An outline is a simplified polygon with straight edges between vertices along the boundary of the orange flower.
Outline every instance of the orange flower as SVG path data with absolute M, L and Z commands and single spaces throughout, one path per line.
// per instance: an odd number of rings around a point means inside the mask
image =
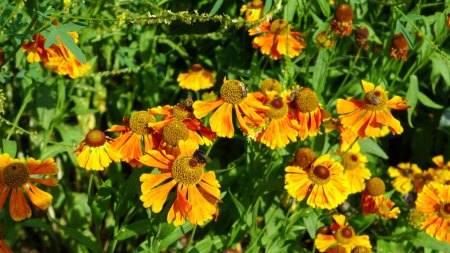
M 253 0 L 251 3 L 244 5 L 241 7 L 240 12 L 241 14 L 245 13 L 245 20 L 251 22 L 256 21 L 262 18 L 263 14 L 263 8 L 264 6 L 262 1 L 260 0 Z
M 292 26 L 282 19 L 278 19 L 271 23 L 268 21 L 263 22 L 260 26 L 250 29 L 248 33 L 252 36 L 257 34 L 266 33 L 253 39 L 253 48 L 260 48 L 261 53 L 268 55 L 275 60 L 280 59 L 284 55 L 290 58 L 297 57 L 306 46 L 306 42 L 301 38 L 305 35 L 299 32 L 295 32 L 291 31 Z
M 399 110 L 405 110 L 410 107 L 406 104 L 406 100 L 402 100 L 399 96 L 395 96 L 388 101 L 387 92 L 380 86 L 374 88 L 374 84 L 366 81 L 362 79 L 362 83 L 365 94 L 364 100 L 357 100 L 353 98 L 348 98 L 347 100 L 339 99 L 337 101 L 337 113 L 340 114 L 339 118 L 344 128 L 347 128 L 354 132 L 358 133 L 359 137 L 363 138 L 368 137 L 378 137 L 382 136 L 382 126 L 384 125 L 388 126 L 393 134 L 401 134 L 403 129 L 399 121 L 393 117 L 389 109 L 388 108 Z
M 412 183 L 415 176 L 415 175 L 423 173 L 422 172 L 422 170 L 416 165 L 418 164 L 405 163 L 401 163 L 396 166 L 397 167 L 390 166 L 388 169 L 389 176 L 395 179 L 391 181 L 393 186 L 395 190 L 403 194 L 406 194 L 410 192 L 413 188 L 413 183 Z
M 178 82 L 180 87 L 184 89 L 190 89 L 188 90 L 198 91 L 204 89 L 212 88 L 216 80 L 215 79 L 211 72 L 203 68 L 203 66 L 199 64 L 195 64 L 191 66 L 191 67 L 188 73 L 180 73 L 177 78 L 177 82 Z
M 267 126 L 260 134 L 258 138 L 261 142 L 272 149 L 276 149 L 285 147 L 290 141 L 294 142 L 297 138 L 297 132 L 293 125 L 298 123 L 292 123 L 292 121 L 296 121 L 292 117 L 288 112 L 288 107 L 286 95 L 282 97 L 277 97 L 268 103 L 270 111 L 266 112 L 269 122 Z
M 335 34 L 339 36 L 348 36 L 350 35 L 352 31 L 353 11 L 350 5 L 346 4 L 340 4 L 335 11 L 334 16 L 334 17 L 331 21 L 331 27 L 333 31 L 334 29 Z
M 162 209 L 165 202 L 167 201 L 168 195 L 175 186 L 176 188 L 176 198 L 169 211 L 167 218 L 168 223 L 172 223 L 176 226 L 184 224 L 187 217 L 193 225 L 203 225 L 206 221 L 218 216 L 218 211 L 217 204 L 221 202 L 219 198 L 220 194 L 220 186 L 213 171 L 204 172 L 204 168 L 203 157 L 198 157 L 198 144 L 190 140 L 185 141 L 180 141 L 178 145 L 180 150 L 179 155 L 175 157 L 163 151 L 152 150 L 140 158 L 140 162 L 148 166 L 157 168 L 163 173 L 159 174 L 144 174 L 140 177 L 142 194 L 140 198 L 145 208 L 151 208 L 152 212 L 159 213 Z
M 346 217 L 341 214 L 336 214 L 332 216 L 334 221 L 331 226 L 332 233 L 331 235 L 327 234 L 319 233 L 316 238 L 315 243 L 316 248 L 321 252 L 333 252 L 352 253 L 355 248 L 362 249 L 368 249 L 370 253 L 371 246 L 369 238 L 367 235 L 357 236 L 353 228 L 346 222 Z M 337 249 L 334 252 L 333 249 Z
M 148 152 L 154 148 L 158 142 L 159 137 L 152 129 L 148 127 L 148 124 L 156 121 L 155 117 L 147 111 L 138 111 L 132 115 L 130 119 L 124 119 L 126 126 L 114 125 L 106 131 L 113 132 L 120 132 L 120 136 L 111 141 L 111 147 L 120 152 L 122 156 L 122 160 L 128 163 L 132 166 L 141 166 L 138 160 L 142 156 L 144 152 Z
M 393 208 L 395 204 L 394 202 L 384 196 L 385 186 L 384 182 L 378 177 L 374 177 L 367 182 L 365 190 L 363 192 L 361 201 L 362 205 L 362 210 L 364 215 L 371 214 L 380 214 L 384 218 L 390 219 L 391 218 L 397 218 L 400 211 L 398 207 Z
M 91 67 L 89 63 L 82 64 L 74 55 L 63 43 L 59 36 L 57 38 L 57 43 L 52 44 L 49 48 L 45 48 L 46 38 L 38 33 L 33 36 L 34 42 L 26 42 L 22 47 L 23 50 L 28 53 L 27 59 L 29 63 L 39 62 L 43 62 L 45 68 L 52 70 L 58 74 L 63 75 L 68 75 L 72 78 L 76 78 L 85 75 Z M 73 38 L 76 44 L 78 41 L 78 33 L 74 32 L 67 33 Z
M 188 98 L 185 102 L 181 103 L 176 106 L 168 106 L 153 108 L 148 111 L 155 116 L 163 116 L 162 120 L 157 122 L 152 122 L 147 125 L 155 131 L 162 133 L 164 144 L 170 148 L 177 146 L 179 141 L 190 139 L 201 145 L 211 145 L 212 141 L 216 138 L 216 134 L 210 129 L 203 125 L 203 123 L 197 119 L 194 115 L 192 106 L 193 102 L 192 98 Z
M 392 39 L 392 43 L 390 51 L 390 57 L 396 59 L 400 59 L 404 61 L 407 61 L 408 43 L 406 39 L 402 33 L 398 33 L 400 34 L 395 34 Z
M 367 51 L 369 47 L 368 43 L 369 31 L 366 27 L 362 26 L 360 27 L 358 27 L 355 32 L 355 39 L 359 47 L 365 49 L 363 50 Z
M 90 130 L 83 141 L 79 145 L 75 152 L 79 153 L 77 156 L 77 161 L 81 168 L 85 168 L 88 170 L 104 170 L 104 168 L 108 167 L 112 161 L 119 162 L 121 158 L 121 154 L 117 151 L 111 147 L 105 135 L 102 131 L 96 130 Z
M 295 127 L 297 128 L 299 137 L 303 140 L 310 136 L 316 136 L 320 129 L 321 124 L 322 124 L 325 112 L 322 108 L 316 93 L 310 88 L 294 88 L 292 92 L 294 98 L 291 104 L 291 112 L 298 123 Z
M 0 253 L 13 253 L 13 251 L 11 249 L 1 237 L 0 239 Z
M 343 174 L 343 168 L 341 164 L 336 162 L 327 154 L 320 157 L 311 164 L 309 168 L 304 168 L 296 166 L 289 166 L 285 168 L 286 173 L 285 178 L 285 188 L 290 195 L 300 201 L 301 201 L 308 196 L 307 204 L 311 206 L 326 209 L 331 209 L 335 208 L 346 200 L 348 194 L 349 186 L 347 181 Z
M 368 161 L 364 155 L 360 153 L 360 147 L 358 143 L 355 143 L 349 151 L 342 154 L 342 164 L 345 170 L 343 175 L 346 177 L 350 187 L 349 194 L 360 192 L 365 188 L 364 184 L 365 180 L 368 180 L 371 176 L 371 172 L 364 166 Z
M 241 82 L 237 80 L 226 80 L 226 77 L 220 91 L 220 98 L 211 102 L 195 101 L 193 105 L 194 111 L 194 115 L 199 119 L 204 117 L 212 111 L 218 108 L 212 115 L 209 121 L 212 130 L 220 137 L 226 137 L 231 138 L 234 134 L 234 128 L 232 118 L 232 110 L 235 109 L 236 114 L 239 125 L 245 134 L 253 134 L 254 128 L 264 126 L 265 121 L 257 112 L 269 111 L 269 108 L 265 106 L 252 95 L 252 93 L 248 93 L 247 87 Z M 243 119 L 243 114 L 247 118 Z
M 47 159 L 43 162 L 30 158 L 26 161 L 12 158 L 6 153 L 0 155 L 0 212 L 5 203 L 6 199 L 11 191 L 9 208 L 10 214 L 13 220 L 20 221 L 31 217 L 32 212 L 29 205 L 24 197 L 22 189 L 24 190 L 32 203 L 42 210 L 46 210 L 51 204 L 53 199 L 52 195 L 38 188 L 34 183 L 37 183 L 49 186 L 55 186 L 58 184 L 56 178 L 52 177 L 48 178 L 44 178 L 34 177 L 34 175 L 55 175 L 59 172 L 56 164 L 52 158 Z
M 428 234 L 441 241 L 445 241 L 450 243 L 450 185 L 445 185 L 437 183 L 432 183 L 425 185 L 421 193 L 419 193 L 416 202 L 416 209 L 423 214 L 426 218 L 421 227 Z

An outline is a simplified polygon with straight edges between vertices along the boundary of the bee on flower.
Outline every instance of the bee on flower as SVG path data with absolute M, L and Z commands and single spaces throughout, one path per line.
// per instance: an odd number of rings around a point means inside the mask
M 262 127 L 265 123 L 265 119 L 258 113 L 269 111 L 270 109 L 255 98 L 252 93 L 248 92 L 247 88 L 241 81 L 235 80 L 227 80 L 224 77 L 224 81 L 220 91 L 220 97 L 214 101 L 209 102 L 201 101 L 195 101 L 193 105 L 194 115 L 199 119 L 203 118 L 211 112 L 214 111 L 209 121 L 212 131 L 216 133 L 218 137 L 223 137 L 232 138 L 234 134 L 234 129 L 232 117 L 233 107 L 240 127 L 245 134 L 253 134 L 255 128 Z
M 263 13 L 264 5 L 262 0 L 253 0 L 253 1 L 247 4 L 243 5 L 242 6 L 240 10 L 241 15 L 245 13 L 245 20 L 251 22 L 257 21 L 263 17 Z
M 262 54 L 269 55 L 272 59 L 277 60 L 281 58 L 283 54 L 287 57 L 292 58 L 298 56 L 306 46 L 307 44 L 303 39 L 303 34 L 299 32 L 292 31 L 293 29 L 292 25 L 289 25 L 285 20 L 281 19 L 277 19 L 271 23 L 268 21 L 263 22 L 262 24 L 256 27 L 249 30 L 250 36 L 259 35 L 253 39 L 252 43 L 254 48 L 260 48 Z
M 59 36 L 56 38 L 57 43 L 53 43 L 50 47 L 46 48 L 45 47 L 46 38 L 42 34 L 38 33 L 33 36 L 33 41 L 27 42 L 22 45 L 22 49 L 27 53 L 27 61 L 30 63 L 43 62 L 45 68 L 49 69 L 60 75 L 67 75 L 71 78 L 77 78 L 85 75 L 91 68 L 89 62 L 81 63 L 62 41 Z M 67 32 L 74 40 L 76 44 L 78 41 L 78 32 Z
M 180 87 L 184 89 L 190 89 L 188 90 L 198 91 L 203 89 L 207 89 L 212 88 L 216 80 L 214 76 L 212 75 L 211 71 L 204 69 L 202 65 L 198 64 L 193 64 L 187 73 L 180 73 L 177 78 L 177 82 L 178 82 Z
M 393 117 L 389 109 L 390 108 L 397 110 L 407 110 L 409 107 L 403 99 L 398 96 L 395 96 L 389 100 L 388 99 L 387 93 L 381 85 L 376 86 L 372 83 L 362 80 L 362 83 L 365 94 L 363 100 L 358 100 L 353 98 L 343 99 L 338 99 L 336 105 L 337 113 L 341 115 L 339 117 L 341 125 L 345 128 L 347 128 L 356 133 L 358 133 L 359 138 L 372 137 L 381 137 L 383 133 L 382 130 L 382 126 L 388 126 L 392 134 L 401 134 L 403 129 L 399 121 Z
M 222 202 L 219 198 L 220 194 L 220 186 L 213 171 L 204 172 L 205 160 L 201 152 L 198 152 L 199 145 L 191 140 L 186 141 L 180 141 L 178 145 L 180 151 L 179 154 L 174 156 L 163 151 L 152 150 L 140 158 L 140 162 L 148 166 L 156 168 L 161 171 L 161 174 L 151 174 L 145 173 L 140 177 L 142 194 L 140 198 L 145 208 L 151 208 L 152 212 L 159 213 L 168 199 L 169 194 L 175 187 L 176 197 L 170 208 L 167 218 L 167 223 L 172 223 L 176 226 L 183 225 L 188 218 L 192 225 L 203 225 L 207 221 L 218 217 L 218 209 L 217 204 Z
M 28 203 L 23 194 L 24 191 L 33 205 L 45 211 L 51 204 L 53 199 L 52 195 L 38 188 L 35 184 L 36 183 L 48 186 L 57 186 L 58 184 L 56 177 L 43 177 L 46 176 L 52 176 L 58 174 L 58 168 L 53 158 L 49 158 L 44 161 L 36 160 L 34 158 L 30 158 L 26 161 L 21 159 L 13 159 L 6 153 L 0 155 L 0 212 L 2 209 L 9 194 L 9 213 L 14 221 L 21 221 L 31 217 L 32 212 Z
M 121 154 L 117 151 L 111 147 L 104 132 L 97 130 L 90 130 L 83 141 L 79 145 L 75 152 L 78 152 L 77 161 L 80 167 L 90 170 L 102 171 L 109 166 L 111 162 L 119 162 L 121 158 Z
M 370 253 L 372 247 L 370 243 L 369 237 L 366 235 L 357 235 L 352 227 L 348 223 L 345 216 L 341 214 L 334 214 L 332 217 L 334 221 L 330 227 L 332 233 L 318 233 L 314 243 L 317 249 L 321 252 L 340 252 L 344 253 L 361 252 L 365 252 Z

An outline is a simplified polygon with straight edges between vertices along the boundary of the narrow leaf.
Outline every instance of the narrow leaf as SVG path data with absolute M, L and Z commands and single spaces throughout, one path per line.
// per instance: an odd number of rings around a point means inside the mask
M 62 42 L 74 55 L 82 64 L 85 64 L 86 63 L 86 59 L 83 53 L 80 48 L 76 45 L 73 37 L 67 33 L 60 31 L 59 34 Z
M 437 109 L 441 109 L 444 107 L 441 105 L 436 103 L 426 96 L 424 93 L 420 92 L 419 91 L 418 97 L 419 101 L 424 105 L 431 108 Z
M 46 39 L 44 46 L 46 48 L 48 48 L 56 42 L 57 44 L 56 40 L 58 33 L 58 31 L 55 26 L 50 26 L 49 29 L 50 31 Z
M 215 15 L 218 11 L 222 5 L 224 1 L 222 0 L 217 0 L 213 6 L 209 14 L 211 15 Z
M 375 155 L 384 159 L 388 159 L 389 158 L 387 154 L 384 151 L 376 142 L 369 138 L 365 138 L 365 139 L 358 140 L 359 145 L 360 143 L 361 149 L 362 151 L 368 153 Z
M 149 219 L 144 219 L 135 222 L 131 224 L 121 227 L 118 232 L 115 238 L 117 240 L 123 240 L 136 236 L 144 234 L 150 231 L 152 223 Z
M 17 152 L 17 144 L 15 140 L 2 139 L 2 152 L 4 153 L 8 153 L 11 157 L 15 157 Z
M 410 77 L 410 81 L 408 90 L 406 94 L 406 98 L 408 102 L 408 105 L 412 106 L 407 110 L 408 118 L 408 123 L 413 129 L 413 126 L 411 118 L 412 118 L 412 114 L 416 106 L 418 99 L 419 87 L 418 83 L 418 79 L 416 75 L 411 75 Z

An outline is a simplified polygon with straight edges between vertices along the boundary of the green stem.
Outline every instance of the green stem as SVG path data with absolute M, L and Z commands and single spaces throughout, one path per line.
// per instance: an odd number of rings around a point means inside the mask
M 23 101 L 21 106 L 12 125 L 12 128 L 8 135 L 6 139 L 9 140 L 11 137 L 14 131 L 13 131 L 18 125 L 18 123 L 22 115 L 25 110 L 26 106 L 32 101 L 32 94 L 34 90 L 34 86 L 32 89 L 31 87 L 25 97 L 24 101 Z
M 197 228 L 197 225 L 195 225 L 192 232 L 187 248 L 188 249 L 190 249 L 192 245 L 194 238 L 195 233 Z

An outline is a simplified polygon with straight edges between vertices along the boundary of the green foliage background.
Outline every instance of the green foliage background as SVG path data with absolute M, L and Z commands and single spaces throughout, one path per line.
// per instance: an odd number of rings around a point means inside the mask
M 226 248 L 243 248 L 247 252 L 312 252 L 317 229 L 324 224 L 329 224 L 331 212 L 311 208 L 302 202 L 295 205 L 284 190 L 284 167 L 289 164 L 297 147 L 310 146 L 319 154 L 338 149 L 337 133 L 326 134 L 289 144 L 285 149 L 271 150 L 258 143 L 247 142 L 240 132 L 232 139 L 218 139 L 210 151 L 208 169 L 216 171 L 223 192 L 219 218 L 202 227 L 195 227 L 187 223 L 179 228 L 166 224 L 167 208 L 157 215 L 143 208 L 139 199 L 140 191 L 139 176 L 153 168 L 132 169 L 126 164 L 114 164 L 102 173 L 89 173 L 78 167 L 73 152 L 90 128 L 105 130 L 133 112 L 161 105 L 174 105 L 190 95 L 200 100 L 202 92 L 193 93 L 179 88 L 175 77 L 197 62 L 215 71 L 217 81 L 213 90 L 217 93 L 224 77 L 241 80 L 253 91 L 257 90 L 262 80 L 267 77 L 278 79 L 285 88 L 297 84 L 315 89 L 325 109 L 335 115 L 336 99 L 351 96 L 360 98 L 362 94 L 361 79 L 384 85 L 389 93 L 406 97 L 411 108 L 406 112 L 394 112 L 405 130 L 402 135 L 361 141 L 362 151 L 369 159 L 368 165 L 373 175 L 384 178 L 388 189 L 392 190 L 387 173 L 388 166 L 403 162 L 417 163 L 423 169 L 433 166 L 430 158 L 441 153 L 450 160 L 450 79 L 447 16 L 450 12 L 450 1 L 378 1 L 348 0 L 355 11 L 354 28 L 363 25 L 369 28 L 370 50 L 359 50 L 353 37 L 337 38 L 337 44 L 331 49 L 320 48 L 315 41 L 316 34 L 328 29 L 335 7 L 324 0 L 313 1 L 299 0 L 265 0 L 265 12 L 291 22 L 295 30 L 304 33 L 308 46 L 297 58 L 274 61 L 253 48 L 247 31 L 251 26 L 238 17 L 242 1 L 66 1 L 38 1 L 1 1 L 0 6 L 0 44 L 7 57 L 0 73 L 0 86 L 6 95 L 5 114 L 0 117 L 1 150 L 20 157 L 55 158 L 61 170 L 58 176 L 60 185 L 50 190 L 54 197 L 53 204 L 46 213 L 34 208 L 32 218 L 16 224 L 12 221 L 6 208 L 0 211 L 0 225 L 7 243 L 18 252 L 35 249 L 44 252 L 157 252 L 161 251 L 216 252 Z M 389 192 L 402 212 L 399 219 L 386 221 L 359 215 L 359 194 L 349 197 L 351 223 L 357 231 L 370 236 L 374 252 L 448 252 L 450 245 L 438 241 L 411 227 L 406 217 L 411 207 L 398 192 Z M 39 63 L 29 64 L 20 46 L 37 32 L 61 34 L 75 29 L 80 35 L 79 43 L 69 47 L 80 60 L 86 59 L 93 67 L 87 76 L 76 79 L 60 76 L 46 69 Z M 388 58 L 392 35 L 401 31 L 411 43 L 407 62 Z M 50 19 L 58 19 L 60 27 L 48 25 Z M 375 45 L 382 50 L 374 50 Z

